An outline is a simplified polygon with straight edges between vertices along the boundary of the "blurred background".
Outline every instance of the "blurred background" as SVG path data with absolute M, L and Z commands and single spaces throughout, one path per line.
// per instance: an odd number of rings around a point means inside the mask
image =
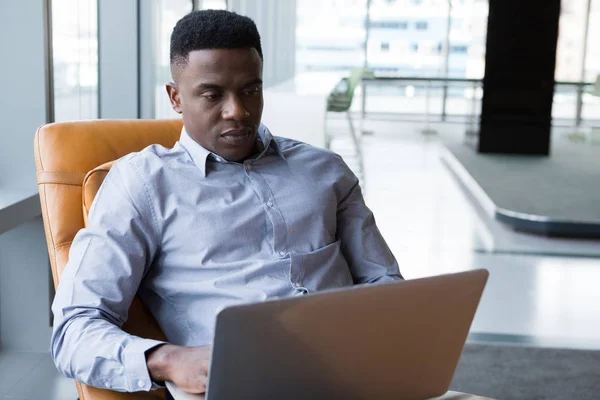
M 490 269 L 490 280 L 471 330 L 469 342 L 592 351 L 600 349 L 600 57 L 600 0 L 0 0 L 0 179 L 0 399 L 77 399 L 72 381 L 58 376 L 48 355 L 51 326 L 50 304 L 53 294 L 33 159 L 33 137 L 40 124 L 61 121 L 122 118 L 177 118 L 168 101 L 164 84 L 170 81 L 169 42 L 174 23 L 194 9 L 229 9 L 253 18 L 259 28 L 264 54 L 264 122 L 275 135 L 297 139 L 339 152 L 360 179 L 365 199 L 407 279 L 477 268 Z

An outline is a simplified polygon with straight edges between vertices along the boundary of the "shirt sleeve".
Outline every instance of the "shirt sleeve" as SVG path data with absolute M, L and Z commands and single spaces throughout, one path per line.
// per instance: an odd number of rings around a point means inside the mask
M 138 337 L 125 333 L 121 328 L 128 316 L 128 310 L 144 275 L 151 264 L 159 246 L 159 237 L 156 222 L 142 178 L 136 168 L 125 159 L 114 164 L 97 194 L 89 214 L 88 226 L 77 233 L 71 246 L 68 262 L 62 274 L 53 304 L 54 323 L 51 341 L 51 353 L 57 367 L 64 375 L 86 384 L 118 391 L 147 391 L 158 386 L 152 382 L 146 365 L 145 352 L 163 342 Z
M 337 188 L 339 200 L 337 211 L 337 236 L 341 243 L 341 250 L 349 265 L 355 284 L 393 281 L 403 279 L 396 260 L 377 227 L 372 211 L 366 206 L 359 183 L 358 179 L 339 156 L 337 156 L 341 167 L 342 175 L 338 182 Z

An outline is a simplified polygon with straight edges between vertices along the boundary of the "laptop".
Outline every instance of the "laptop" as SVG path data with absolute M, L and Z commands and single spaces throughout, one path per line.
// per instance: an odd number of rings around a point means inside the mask
M 364 285 L 305 296 L 226 308 L 217 315 L 206 400 L 264 399 L 317 400 L 346 399 L 352 400 L 367 399 L 421 400 L 441 396 L 447 392 L 488 277 L 488 271 L 483 269 L 419 279 L 374 285 Z M 175 400 L 205 399 L 200 395 L 188 395 L 169 382 L 167 386 Z

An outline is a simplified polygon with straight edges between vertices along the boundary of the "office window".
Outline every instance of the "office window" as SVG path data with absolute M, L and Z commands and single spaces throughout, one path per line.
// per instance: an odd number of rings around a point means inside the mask
M 592 0 L 590 10 L 587 47 L 586 52 L 586 57 L 585 70 L 583 80 L 587 82 L 594 82 L 600 73 L 600 47 L 598 44 L 598 38 L 600 38 L 600 0 Z
M 198 10 L 211 9 L 227 9 L 227 0 L 195 0 L 194 3 L 194 9 Z
M 463 54 L 467 54 L 468 50 L 468 46 L 464 45 L 452 45 L 450 48 L 451 53 Z
M 384 0 L 371 0 L 369 31 L 369 41 L 373 43 L 367 47 L 375 51 L 368 53 L 367 65 L 375 70 L 381 70 L 392 67 L 400 68 L 402 75 L 428 77 L 444 77 L 447 69 L 449 77 L 482 78 L 484 73 L 488 7 L 487 2 L 478 3 L 474 1 L 465 2 L 442 0 L 415 1 L 409 0 L 389 4 Z M 406 46 L 394 46 L 382 57 L 379 50 L 380 43 L 406 41 Z M 449 51 L 454 46 L 466 46 L 468 50 L 467 54 Z M 392 26 L 388 25 L 392 16 L 396 25 Z M 450 56 L 446 62 L 446 53 Z M 445 48 L 449 43 L 450 49 Z M 463 48 L 456 51 L 464 51 Z
M 557 46 L 555 78 L 559 81 L 584 81 L 588 82 L 595 81 L 596 77 L 600 72 L 600 47 L 597 40 L 600 35 L 600 0 L 591 0 L 589 16 L 588 15 L 588 2 L 579 0 L 561 0 L 561 13 L 559 23 L 559 34 Z M 588 25 L 587 46 L 585 40 L 586 25 Z
M 156 35 L 155 60 L 154 68 L 155 84 L 154 113 L 155 118 L 175 118 L 179 116 L 173 111 L 165 89 L 165 84 L 172 80 L 170 69 L 170 37 L 173 29 L 178 20 L 193 10 L 212 9 L 227 9 L 227 0 L 154 0 L 155 29 Z
M 587 1 L 575 0 L 561 0 L 561 13 L 559 21 L 559 35 L 557 45 L 556 60 L 555 79 L 559 81 L 581 81 L 583 68 L 582 63 L 585 50 L 584 43 L 585 28 L 587 17 Z
M 154 110 L 155 118 L 175 118 L 179 115 L 174 112 L 170 104 L 164 85 L 172 80 L 170 69 L 170 37 L 173 29 L 178 20 L 193 10 L 191 0 L 157 0 L 155 3 L 156 42 L 155 55 L 155 93 Z
M 52 60 L 54 120 L 59 121 L 90 119 L 98 118 L 98 41 L 97 0 L 51 0 L 51 21 L 52 39 L 51 48 Z
M 428 28 L 428 22 L 426 21 L 418 21 L 420 22 L 416 22 L 415 26 L 417 30 L 427 30 Z
M 326 45 L 311 45 L 303 48 L 304 50 L 315 51 L 339 52 L 345 52 L 350 51 L 359 50 L 361 49 L 352 48 L 348 48 L 332 45 L 334 46 Z
M 365 59 L 367 0 L 297 0 L 296 7 L 296 73 L 312 71 L 348 71 L 355 67 L 362 67 Z
M 370 25 L 371 28 L 383 28 L 401 30 L 406 30 L 408 27 L 408 23 L 405 21 L 371 21 L 369 25 Z
M 588 16 L 588 2 L 579 0 L 561 0 L 561 13 L 559 21 L 559 33 L 557 45 L 555 77 L 556 81 L 579 82 L 595 82 L 596 78 L 600 72 L 600 49 L 596 38 L 600 37 L 600 0 L 591 0 Z M 556 85 L 552 114 L 555 119 L 571 119 L 576 118 L 577 104 L 580 100 L 582 104 L 582 118 L 597 120 L 600 113 L 600 106 L 598 99 L 586 93 L 582 95 L 574 86 L 566 85 Z M 587 36 L 587 47 L 585 39 L 586 25 L 588 29 Z
M 401 77 L 432 78 L 483 78 L 485 65 L 485 48 L 487 32 L 488 8 L 487 1 L 428 0 L 424 1 L 405 0 L 390 4 L 384 0 L 370 0 L 367 66 L 378 74 L 393 75 Z M 444 103 L 446 115 L 468 115 L 472 109 L 472 99 L 477 90 L 472 83 L 451 82 L 448 86 L 448 90 L 444 91 L 441 83 L 432 83 L 429 91 L 425 90 L 426 84 L 422 82 L 414 84 L 394 87 L 374 86 L 367 87 L 367 112 L 388 112 L 400 109 L 408 113 L 422 113 L 425 109 L 425 94 L 429 94 L 429 111 L 441 113 Z M 408 29 L 403 30 L 400 26 L 385 25 L 391 21 L 398 22 L 407 22 Z M 388 51 L 381 48 L 382 43 L 391 43 Z
M 489 7 L 487 0 L 481 1 L 476 0 L 471 2 L 454 2 L 451 12 L 451 38 L 455 37 L 460 38 L 460 45 L 464 44 L 467 48 L 467 57 L 462 57 L 458 60 L 451 60 L 449 76 L 479 79 L 483 78 L 485 69 L 485 53 L 487 34 L 487 27 Z M 451 39 L 450 46 L 454 45 Z
M 450 54 L 447 69 L 450 77 L 482 78 L 484 73 L 488 9 L 487 1 L 470 1 L 466 2 L 453 0 L 404 1 L 370 0 L 369 19 L 366 25 L 367 9 L 367 0 L 328 0 L 324 2 L 317 0 L 297 0 L 297 73 L 309 71 L 346 70 L 354 66 L 362 66 L 365 58 L 367 67 L 380 71 L 396 70 L 408 76 L 445 76 L 448 32 L 448 20 L 450 20 L 450 46 L 467 46 L 467 56 L 456 57 L 464 47 Z M 397 43 L 386 50 L 382 48 L 381 43 Z M 367 54 L 363 50 L 367 33 L 365 25 L 368 29 Z M 418 53 L 422 45 L 429 49 L 426 54 Z M 339 49 L 339 51 L 318 51 L 317 48 Z M 418 31 L 412 27 L 423 29 Z

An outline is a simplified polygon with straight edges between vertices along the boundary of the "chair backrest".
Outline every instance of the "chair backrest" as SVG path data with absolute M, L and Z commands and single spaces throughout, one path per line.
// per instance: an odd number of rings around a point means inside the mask
M 596 81 L 594 86 L 592 95 L 600 97 L 600 74 L 597 75 Z
M 352 103 L 355 90 L 363 75 L 370 74 L 370 70 L 362 68 L 353 68 L 349 77 L 342 78 L 338 84 L 333 89 L 330 93 L 327 100 L 327 110 L 334 112 L 343 112 L 348 111 Z
M 48 124 L 39 128 L 35 137 L 35 156 L 42 213 L 55 288 L 58 284 L 67 260 L 71 243 L 76 233 L 84 226 L 90 206 L 96 193 L 114 160 L 133 152 L 138 151 L 152 144 L 160 144 L 166 147 L 172 147 L 179 138 L 182 127 L 182 120 L 99 120 Z M 129 309 L 129 318 L 123 329 L 132 334 L 148 338 L 164 340 L 164 335 L 155 320 L 137 296 Z M 76 383 L 80 400 L 164 399 L 164 391 L 151 393 L 119 393 Z

